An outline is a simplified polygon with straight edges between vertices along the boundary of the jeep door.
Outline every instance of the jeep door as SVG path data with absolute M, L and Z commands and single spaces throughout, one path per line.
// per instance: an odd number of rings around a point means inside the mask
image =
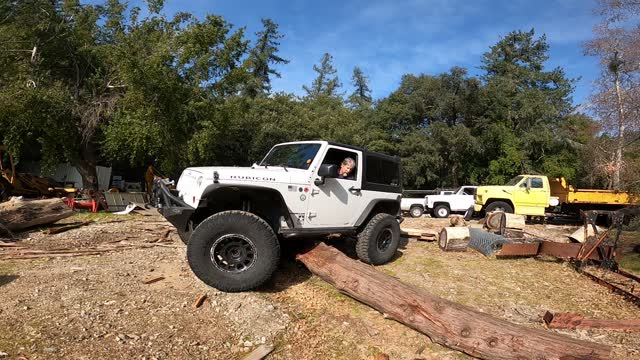
M 309 227 L 347 227 L 352 226 L 360 215 L 363 205 L 361 189 L 362 177 L 362 152 L 351 149 L 333 145 L 329 145 L 323 155 L 321 164 L 332 164 L 340 168 L 341 163 L 347 158 L 355 160 L 356 166 L 346 178 L 324 178 L 324 184 L 318 185 L 312 184 L 306 220 Z M 313 179 L 318 178 L 316 168 Z

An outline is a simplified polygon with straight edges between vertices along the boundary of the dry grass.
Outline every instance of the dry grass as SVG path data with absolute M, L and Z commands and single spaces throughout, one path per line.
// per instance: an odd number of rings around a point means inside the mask
M 149 358 L 218 358 L 241 359 L 261 336 L 276 347 L 269 359 L 370 359 L 380 351 L 395 359 L 459 359 L 467 356 L 430 342 L 426 336 L 384 317 L 375 310 L 346 296 L 311 274 L 292 258 L 300 247 L 296 240 L 284 244 L 283 262 L 274 278 L 255 292 L 226 294 L 207 287 L 194 277 L 186 264 L 183 248 L 153 248 L 96 256 L 48 260 L 0 261 L 0 351 L 9 353 L 11 357 L 42 358 L 132 359 Z M 542 314 L 548 310 L 555 312 L 575 312 L 598 319 L 639 319 L 639 309 L 574 271 L 564 263 L 549 259 L 495 260 L 473 252 L 447 253 L 440 251 L 435 242 L 409 242 L 394 261 L 377 269 L 416 287 L 524 326 L 542 328 Z M 156 238 L 162 230 L 153 230 L 159 218 L 125 217 L 126 222 L 104 223 L 116 219 L 103 214 L 95 224 L 48 237 L 38 232 L 22 235 L 22 244 L 40 248 L 83 247 L 124 238 L 131 242 Z M 640 338 L 635 334 L 607 331 L 565 331 L 565 335 L 614 346 L 614 359 L 640 358 Z M 403 227 L 437 229 L 447 224 L 447 219 L 407 219 Z M 542 227 L 537 230 L 548 231 L 549 236 L 570 232 L 572 228 Z M 353 241 L 334 242 L 340 249 L 353 256 Z M 203 293 L 210 294 L 203 306 L 196 310 L 190 304 Z M 163 275 L 165 280 L 149 285 L 142 284 L 142 278 Z M 638 233 L 624 233 L 625 246 L 638 240 Z M 174 232 L 171 236 L 175 244 L 181 244 Z M 246 341 L 254 344 L 246 348 L 239 343 Z M 87 220 L 82 216 L 68 221 Z

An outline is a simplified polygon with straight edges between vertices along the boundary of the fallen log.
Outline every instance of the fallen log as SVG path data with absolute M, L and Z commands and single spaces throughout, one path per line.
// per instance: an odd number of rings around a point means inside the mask
M 340 291 L 402 323 L 430 337 L 432 341 L 479 358 L 488 359 L 535 359 L 544 357 L 546 359 L 604 359 L 608 357 L 611 350 L 610 346 L 575 339 L 545 330 L 525 327 L 513 324 L 467 307 L 435 296 L 424 290 L 410 286 L 365 264 L 349 258 L 334 248 L 321 243 L 305 253 L 297 255 L 297 259 L 303 262 L 310 271 L 334 286 Z
M 9 231 L 19 231 L 31 227 L 55 222 L 73 215 L 73 210 L 60 199 L 56 198 L 39 200 L 23 200 L 20 198 L 15 197 L 4 203 L 0 203 L 0 221 Z
M 444 251 L 466 251 L 470 239 L 469 234 L 469 228 L 465 227 L 444 227 L 439 234 L 438 240 L 438 244 L 440 248 Z
M 640 320 L 635 319 L 629 320 L 609 320 L 591 319 L 585 318 L 581 315 L 573 313 L 561 313 L 553 314 L 547 311 L 542 319 L 549 328 L 560 329 L 567 329 L 571 330 L 580 329 L 600 329 L 624 331 L 640 331 Z
M 0 222 L 0 238 L 4 238 L 13 239 L 15 238 L 12 232 L 8 229 Z

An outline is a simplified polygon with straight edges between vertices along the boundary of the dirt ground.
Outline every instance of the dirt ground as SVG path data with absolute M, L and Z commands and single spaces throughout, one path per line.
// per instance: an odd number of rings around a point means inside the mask
M 168 223 L 158 216 L 77 215 L 62 221 L 68 223 L 93 219 L 95 223 L 55 235 L 47 235 L 37 230 L 19 234 L 17 245 L 30 249 L 47 250 L 108 248 L 112 250 L 97 255 L 0 260 L 0 358 L 23 359 L 187 359 L 240 359 L 263 342 L 276 348 L 267 359 L 374 359 L 380 352 L 392 359 L 460 359 L 468 356 L 430 342 L 428 337 L 384 317 L 378 312 L 342 294 L 315 276 L 293 259 L 301 240 L 287 241 L 283 246 L 283 262 L 273 279 L 256 291 L 236 294 L 222 293 L 203 284 L 191 273 L 185 258 L 185 247 L 174 232 Z M 542 329 L 542 315 L 546 312 L 573 312 L 600 319 L 640 319 L 640 309 L 576 272 L 565 263 L 548 259 L 499 260 L 485 257 L 473 251 L 462 253 L 444 253 L 435 242 L 410 241 L 399 252 L 395 260 L 377 269 L 442 297 L 525 326 Z M 636 333 L 588 330 L 568 331 L 548 330 L 562 333 L 568 336 L 613 346 L 614 359 L 640 359 L 640 336 Z M 575 230 L 575 226 L 534 225 L 529 228 L 542 236 L 561 237 Z M 404 228 L 439 229 L 447 223 L 446 219 L 406 219 Z M 353 257 L 353 240 L 332 240 L 331 243 Z M 640 241 L 638 232 L 622 234 L 625 241 Z M 194 308 L 193 303 L 203 294 L 208 295 L 202 307 Z M 164 279 L 148 284 L 144 281 L 160 277 Z M 0 258 L 10 250 L 0 247 Z

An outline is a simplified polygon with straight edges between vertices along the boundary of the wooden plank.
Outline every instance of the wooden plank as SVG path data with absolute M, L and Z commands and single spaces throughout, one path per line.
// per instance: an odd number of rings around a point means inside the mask
M 274 347 L 267 345 L 260 345 L 259 347 L 254 350 L 245 357 L 244 356 L 243 360 L 259 360 L 263 359 L 269 354 L 273 351 Z
M 158 276 L 160 277 L 151 278 L 143 281 L 144 284 L 151 284 L 157 282 L 158 282 L 165 279 L 166 278 L 162 276 Z
M 202 306 L 204 302 L 207 298 L 207 294 L 202 294 L 195 302 L 194 301 L 193 308 L 198 308 Z

